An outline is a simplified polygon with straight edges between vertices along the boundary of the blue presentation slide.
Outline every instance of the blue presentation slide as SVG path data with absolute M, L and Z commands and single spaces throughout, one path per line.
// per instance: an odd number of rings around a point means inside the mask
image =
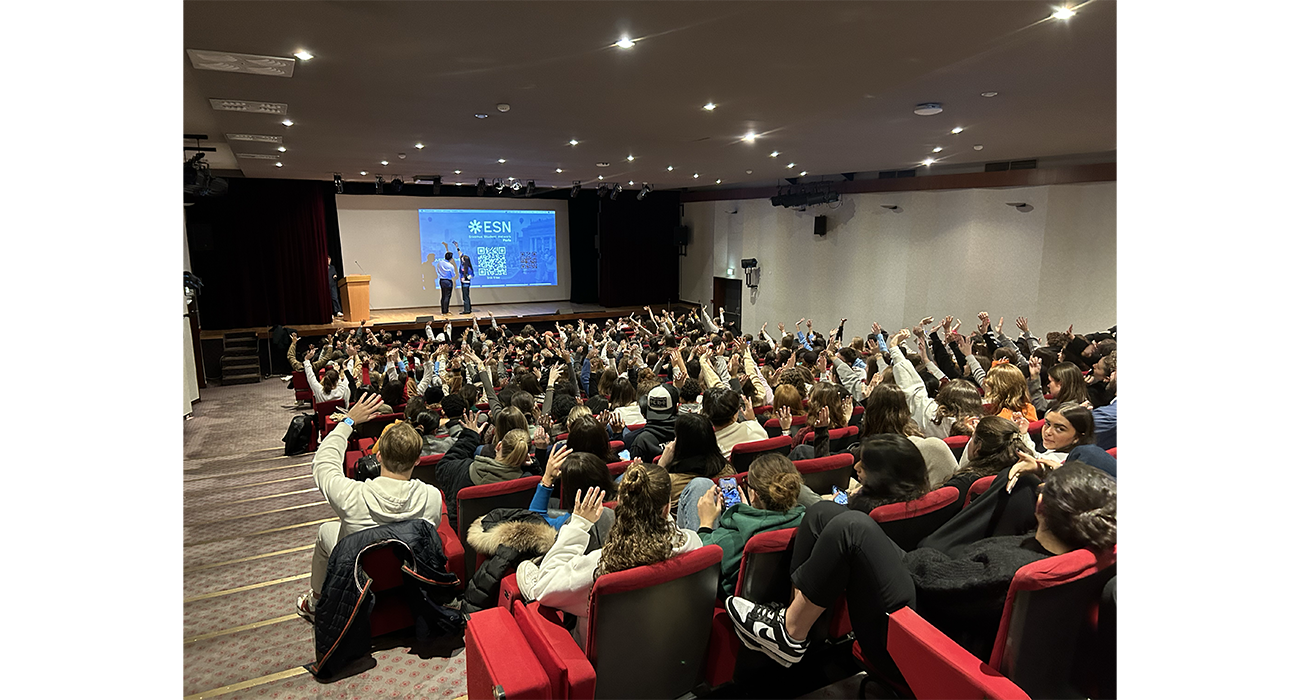
M 556 225 L 555 212 L 526 210 L 518 211 L 470 209 L 419 209 L 421 267 L 424 271 L 426 289 L 437 288 L 437 275 L 433 267 L 445 254 L 444 242 L 454 254 L 457 247 L 470 257 L 474 270 L 471 284 L 476 287 L 554 286 L 558 284 L 556 248 Z

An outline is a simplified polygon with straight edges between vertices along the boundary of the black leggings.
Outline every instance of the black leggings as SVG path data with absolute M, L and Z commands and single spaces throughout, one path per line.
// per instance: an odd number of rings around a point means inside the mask
M 791 567 L 791 581 L 814 605 L 831 608 L 840 595 L 844 593 L 853 629 L 865 656 L 880 672 L 897 680 L 901 677 L 885 649 L 888 624 L 887 614 L 908 606 L 916 608 L 916 592 L 912 577 L 902 562 L 903 552 L 868 515 L 829 501 L 823 501 L 808 508 L 797 533 Z

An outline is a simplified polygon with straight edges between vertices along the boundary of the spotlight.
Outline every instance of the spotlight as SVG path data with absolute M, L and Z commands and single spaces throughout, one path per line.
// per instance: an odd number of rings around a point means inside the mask
M 383 186 L 383 179 L 381 175 L 376 175 L 375 180 L 375 186 L 376 194 L 381 194 Z
M 572 198 L 576 198 L 581 190 L 581 181 L 577 180 L 574 180 L 571 187 L 570 196 Z
M 506 186 L 505 181 L 500 178 L 494 178 L 493 185 L 499 194 L 502 192 Z
M 621 184 L 616 183 L 613 189 L 610 194 L 610 199 L 614 201 L 621 192 L 622 192 L 622 188 Z
M 757 267 L 757 260 L 753 258 L 747 259 L 742 259 L 741 264 L 742 269 L 749 269 Z
M 391 182 L 393 193 L 400 193 L 404 184 L 400 177 L 395 177 Z
M 649 183 L 643 183 L 643 186 L 637 197 L 638 200 L 642 200 L 651 192 L 652 188 Z
M 477 182 L 477 189 L 476 194 L 479 196 L 484 196 L 486 189 L 486 182 L 484 178 L 479 178 Z
M 601 198 L 605 197 L 608 193 L 609 189 L 607 185 L 601 184 L 598 188 L 597 192 L 597 196 Z
M 525 197 L 531 197 L 534 193 L 535 189 L 535 185 L 533 180 L 527 180 L 526 186 Z
M 340 173 L 334 173 L 334 182 L 336 189 L 336 193 L 340 194 L 344 193 L 343 180 Z
M 520 180 L 515 180 L 511 186 L 511 189 L 516 193 L 523 189 L 523 184 Z

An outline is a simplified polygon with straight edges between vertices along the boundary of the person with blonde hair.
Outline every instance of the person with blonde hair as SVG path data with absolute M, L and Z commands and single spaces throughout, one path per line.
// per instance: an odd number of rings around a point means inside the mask
M 727 596 L 734 592 L 745 543 L 757 534 L 770 531 L 798 527 L 806 509 L 798 503 L 803 485 L 802 477 L 789 459 L 778 454 L 767 454 L 752 462 L 744 485 L 738 485 L 741 496 L 741 503 L 724 509 L 722 489 L 715 485 L 696 499 L 697 530 L 704 545 L 718 544 L 723 550 L 720 586 Z M 678 525 L 683 527 L 683 514 L 688 508 L 680 508 Z
M 410 478 L 424 443 L 417 430 L 408 423 L 399 424 L 384 434 L 376 444 L 375 450 L 380 466 L 380 476 L 363 482 L 347 478 L 343 466 L 347 442 L 355 426 L 363 423 L 379 413 L 381 396 L 371 395 L 360 400 L 349 410 L 347 415 L 321 443 L 312 462 L 312 474 L 319 489 L 338 517 L 337 521 L 324 522 L 318 529 L 310 580 L 311 591 L 297 598 L 297 613 L 310 620 L 314 620 L 315 606 L 325 581 L 331 552 L 342 538 L 370 527 L 412 519 L 425 519 L 436 526 L 440 520 L 443 496 L 437 487 Z
M 997 364 L 990 368 L 986 375 L 983 386 L 985 393 L 985 403 L 989 405 L 988 412 L 1010 420 L 1018 413 L 1031 422 L 1039 419 L 1028 390 L 1028 384 L 1024 375 L 1016 366 L 1008 364 Z
M 449 522 L 454 529 L 457 525 L 457 494 L 462 488 L 517 479 L 523 475 L 522 469 L 529 456 L 530 436 L 526 429 L 516 428 L 509 430 L 495 446 L 494 456 L 475 455 L 481 440 L 481 435 L 487 423 L 478 426 L 475 414 L 470 413 L 456 441 L 435 466 L 435 478 L 446 496 Z
M 586 645 L 588 601 L 595 579 L 601 575 L 659 562 L 704 546 L 695 532 L 677 527 L 668 516 L 671 481 L 664 467 L 633 461 L 618 486 L 618 506 L 615 512 L 615 521 L 602 547 L 588 552 L 590 531 L 601 516 L 606 492 L 598 487 L 576 494 L 572 515 L 560 529 L 555 543 L 539 562 L 523 561 L 517 569 L 517 580 L 521 594 L 526 598 L 573 615 L 578 619 L 572 634 L 581 648 Z

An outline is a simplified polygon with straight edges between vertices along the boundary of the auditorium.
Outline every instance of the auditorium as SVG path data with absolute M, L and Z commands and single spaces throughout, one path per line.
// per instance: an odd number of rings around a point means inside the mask
M 80 516 L 58 539 L 29 536 L 17 562 L 66 609 L 90 608 L 79 629 L 108 631 L 83 692 L 211 698 L 1116 698 L 1128 695 L 1264 694 L 1251 664 L 1286 666 L 1283 648 L 1246 662 L 1204 618 L 1258 617 L 1257 605 L 1206 605 L 1244 575 L 1205 557 L 1237 550 L 1239 534 L 1218 544 L 1199 518 L 1286 510 L 1284 489 L 1262 488 L 1190 513 L 1231 483 L 1198 459 L 1245 466 L 1240 454 L 1214 453 L 1224 376 L 1285 368 L 1252 349 L 1289 347 L 1289 312 L 1244 310 L 1237 273 L 1276 285 L 1251 297 L 1287 300 L 1290 275 L 1266 212 L 1291 197 L 1281 181 L 1244 165 L 1190 164 L 1210 147 L 1195 137 L 1164 140 L 1151 118 L 1218 133 L 1250 95 L 1202 49 L 1165 54 L 1159 41 L 1197 31 L 1110 0 L 498 1 L 188 0 L 59 20 L 98 28 L 140 26 L 105 46 L 63 42 L 87 81 L 47 109 L 65 144 L 83 138 L 69 119 L 104 114 L 89 139 L 68 176 L 27 178 L 7 188 L 44 212 L 15 234 L 11 298 L 23 351 L 10 366 L 35 369 L 48 338 L 99 411 L 76 419 L 23 410 L 23 421 L 63 427 L 38 440 L 18 431 L 27 453 L 75 443 L 87 502 L 76 515 L 41 506 L 19 523 Z M 1126 483 L 1126 597 L 1117 596 L 1118 329 L 1126 329 Z M 53 659 L 71 647 L 34 602 L 15 628 L 41 635 L 29 648 Z M 1280 109 L 1258 98 L 1237 140 L 1258 149 Z M 19 695 L 64 695 L 61 674 L 30 672 Z M 41 139 L 19 131 L 17 163 L 39 163 Z M 29 261 L 63 259 L 73 266 L 28 279 Z M 150 142 L 112 131 L 113 117 L 162 137 Z M 105 158 L 139 163 L 133 176 L 108 179 Z M 112 541 L 93 535 L 88 519 L 127 531 Z M 76 219 L 77 238 L 54 236 L 55 218 Z M 25 552 L 60 553 L 64 574 Z M 1180 72 L 1194 70 L 1206 83 L 1187 92 Z

